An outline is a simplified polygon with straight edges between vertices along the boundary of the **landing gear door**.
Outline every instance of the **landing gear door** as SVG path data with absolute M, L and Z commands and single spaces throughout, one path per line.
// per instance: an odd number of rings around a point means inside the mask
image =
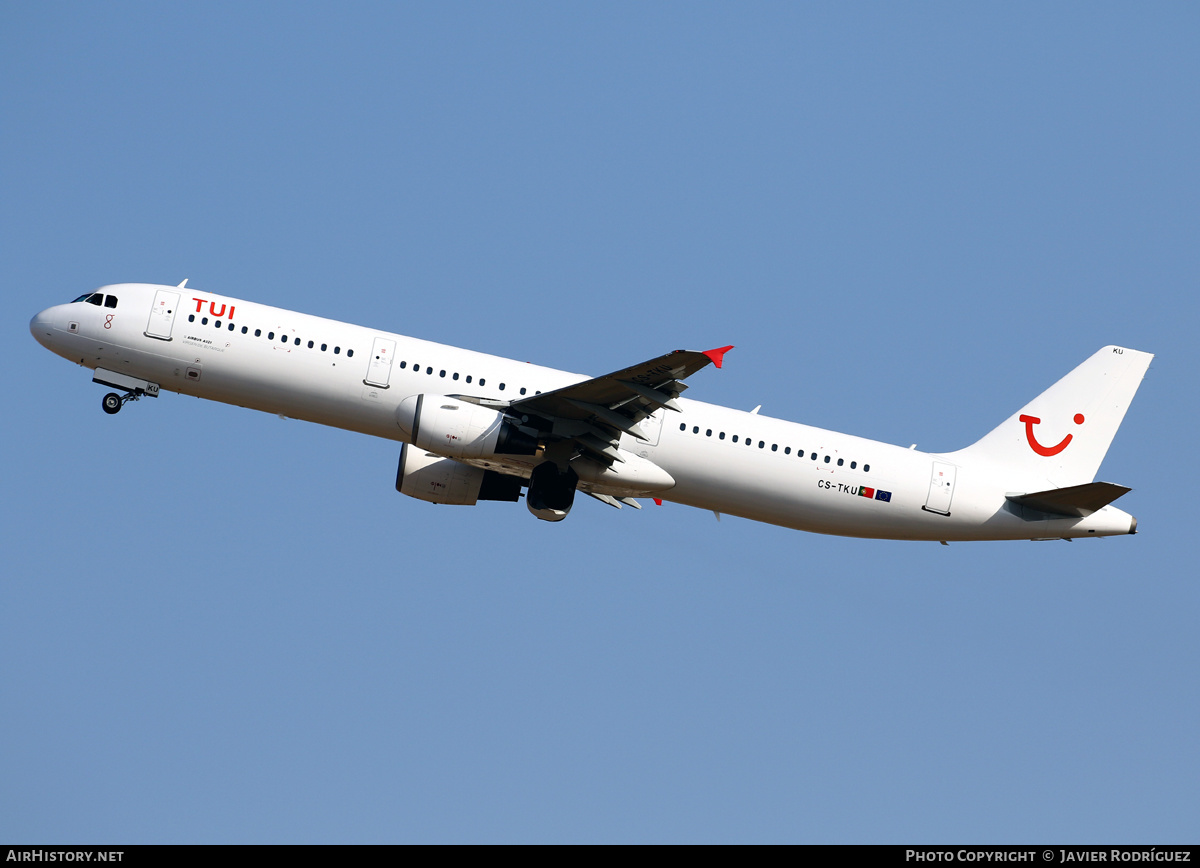
M 944 515 L 950 515 L 950 508 L 953 495 L 956 473 L 956 466 L 949 464 L 935 461 L 933 465 L 930 486 L 926 503 L 923 508 L 928 511 Z
M 176 311 L 178 307 L 179 294 L 168 290 L 157 290 L 145 332 L 146 336 L 166 341 L 172 340 L 171 334 Z
M 388 388 L 395 352 L 396 342 L 392 340 L 383 338 L 375 338 L 368 370 L 364 383 L 382 388 Z

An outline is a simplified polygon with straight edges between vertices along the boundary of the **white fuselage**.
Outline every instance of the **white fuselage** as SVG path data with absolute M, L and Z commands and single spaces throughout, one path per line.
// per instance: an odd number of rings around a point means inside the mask
M 399 441 L 406 439 L 395 418 L 398 405 L 413 394 L 466 395 L 503 402 L 585 381 L 585 376 L 182 287 L 122 283 L 98 291 L 116 299 L 114 308 L 81 301 L 52 307 L 35 316 L 30 331 L 48 349 L 87 368 L 112 371 L 157 384 L 163 389 Z M 801 530 L 860 537 L 936 540 L 1066 538 L 1130 533 L 1135 524 L 1127 513 L 1108 505 L 1084 518 L 1053 518 L 1031 521 L 1005 505 L 1013 486 L 1003 466 L 956 454 L 931 454 L 680 397 L 680 413 L 662 409 L 643 424 L 647 441 L 623 435 L 620 448 L 655 463 L 675 480 L 674 488 L 654 494 L 661 499 Z M 507 469 L 528 476 L 529 467 L 516 458 Z

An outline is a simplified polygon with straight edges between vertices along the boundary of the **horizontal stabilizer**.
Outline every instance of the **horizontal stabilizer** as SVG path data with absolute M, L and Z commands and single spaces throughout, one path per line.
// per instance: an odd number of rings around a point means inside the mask
M 1008 501 L 1048 513 L 1082 518 L 1102 508 L 1131 490 L 1127 487 L 1105 482 L 1091 482 L 1085 484 L 1024 494 L 1010 494 L 1006 496 Z

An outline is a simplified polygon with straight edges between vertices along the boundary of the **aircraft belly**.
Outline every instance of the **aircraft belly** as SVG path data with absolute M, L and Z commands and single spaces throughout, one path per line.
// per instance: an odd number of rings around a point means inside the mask
M 929 483 L 927 474 L 934 456 L 893 447 L 885 459 L 896 471 L 890 474 L 869 474 L 832 470 L 800 458 L 793 463 L 747 450 L 743 457 L 732 453 L 725 462 L 715 462 L 707 452 L 711 444 L 675 439 L 670 450 L 660 448 L 658 458 L 678 482 L 667 496 L 669 500 L 694 507 L 806 531 L 856 537 L 919 540 L 1022 539 L 1052 535 L 1041 522 L 1034 525 L 1002 509 L 1003 494 L 979 489 L 967 475 L 956 492 L 950 516 L 923 510 Z

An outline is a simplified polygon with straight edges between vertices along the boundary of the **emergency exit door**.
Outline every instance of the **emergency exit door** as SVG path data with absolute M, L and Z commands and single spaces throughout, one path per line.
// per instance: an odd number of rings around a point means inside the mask
M 638 426 L 646 436 L 644 442 L 635 438 L 634 445 L 642 445 L 657 446 L 660 438 L 664 418 L 666 411 L 660 407 L 656 412 L 637 423 Z
M 383 338 L 375 338 L 367 375 L 364 380 L 365 384 L 384 388 L 388 388 L 395 352 L 396 342 L 392 340 Z

